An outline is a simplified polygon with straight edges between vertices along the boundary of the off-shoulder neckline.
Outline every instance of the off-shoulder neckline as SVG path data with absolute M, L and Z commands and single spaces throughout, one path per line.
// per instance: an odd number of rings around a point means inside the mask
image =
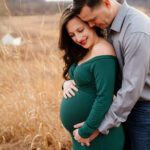
M 118 58 L 116 56 L 110 55 L 99 55 L 94 57 L 90 59 L 89 59 L 86 61 L 80 64 L 79 65 L 76 61 L 76 66 L 80 66 L 84 64 L 92 61 L 98 58 Z

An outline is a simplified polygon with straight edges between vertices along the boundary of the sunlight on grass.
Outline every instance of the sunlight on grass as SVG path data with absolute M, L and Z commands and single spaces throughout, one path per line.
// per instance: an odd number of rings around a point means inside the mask
M 62 75 L 63 67 L 62 53 L 57 49 L 58 35 L 58 24 L 60 15 L 46 16 L 12 16 L 5 0 L 3 0 L 3 4 L 7 12 L 8 16 L 4 17 L 0 16 L 0 38 L 7 33 L 9 33 L 15 36 L 19 36 L 22 38 L 22 42 L 21 46 L 4 46 L 0 41 L 0 66 L 1 70 L 0 79 L 0 149 L 7 150 L 15 149 L 16 150 L 38 149 L 45 150 L 63 149 L 70 150 L 71 148 L 71 141 L 70 136 L 67 131 L 63 127 L 59 118 L 59 107 L 62 96 L 61 85 L 63 81 Z

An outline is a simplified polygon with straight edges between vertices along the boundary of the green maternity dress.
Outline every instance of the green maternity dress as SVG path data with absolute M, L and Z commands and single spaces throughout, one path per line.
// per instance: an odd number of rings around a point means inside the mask
M 115 80 L 116 70 L 116 57 L 111 55 L 103 55 L 94 57 L 79 65 L 77 63 L 73 63 L 69 69 L 69 73 L 70 79 L 74 80 L 78 89 L 78 92 L 74 91 L 76 95 L 66 99 L 63 97 L 60 107 L 60 118 L 64 127 L 70 132 L 72 139 L 73 146 L 73 150 L 122 150 L 124 142 L 124 134 L 123 129 L 121 124 L 119 127 L 110 129 L 109 134 L 107 135 L 100 134 L 91 142 L 89 147 L 83 146 L 75 140 L 72 132 L 74 131 L 73 125 L 85 121 L 84 125 L 79 129 L 79 135 L 84 138 L 87 138 L 98 128 L 110 106 L 113 100 L 113 96 Z

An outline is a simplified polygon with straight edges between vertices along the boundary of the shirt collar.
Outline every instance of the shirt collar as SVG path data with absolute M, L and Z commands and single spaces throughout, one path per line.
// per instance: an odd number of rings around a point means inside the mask
M 123 23 L 128 10 L 129 6 L 126 1 L 127 0 L 125 0 L 122 5 L 118 12 L 111 25 L 110 29 L 116 31 L 116 32 L 120 32 L 121 28 Z

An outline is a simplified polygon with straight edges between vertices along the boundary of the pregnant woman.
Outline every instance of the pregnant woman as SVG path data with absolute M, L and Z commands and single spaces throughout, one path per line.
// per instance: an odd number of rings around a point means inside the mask
M 64 58 L 65 64 L 63 76 L 66 79 L 74 80 L 79 91 L 77 93 L 74 89 L 75 95 L 71 98 L 67 98 L 63 97 L 60 108 L 60 118 L 64 127 L 68 130 L 72 138 L 73 150 L 122 150 L 124 142 L 124 135 L 122 125 L 116 128 L 111 129 L 108 135 L 104 135 L 100 134 L 91 142 L 89 147 L 85 146 L 82 146 L 79 142 L 75 140 L 73 133 L 74 128 L 73 126 L 78 123 L 85 121 L 84 125 L 78 129 L 78 135 L 83 138 L 89 138 L 90 136 L 99 126 L 110 106 L 113 100 L 113 98 L 116 70 L 116 58 L 114 50 L 112 46 L 98 33 L 96 29 L 90 28 L 86 23 L 82 21 L 74 14 L 70 8 L 67 8 L 63 13 L 61 17 L 60 24 L 60 30 L 59 45 L 60 49 L 64 50 Z

